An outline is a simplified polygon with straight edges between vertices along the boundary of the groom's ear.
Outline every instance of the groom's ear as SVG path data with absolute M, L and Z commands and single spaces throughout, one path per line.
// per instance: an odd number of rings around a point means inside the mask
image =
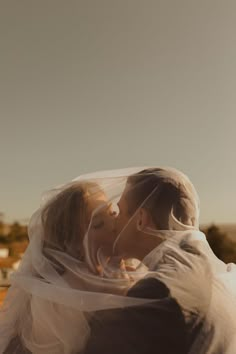
M 142 231 L 146 227 L 150 226 L 151 221 L 151 217 L 149 212 L 145 209 L 144 208 L 140 208 L 140 209 L 137 216 L 137 226 L 138 230 Z

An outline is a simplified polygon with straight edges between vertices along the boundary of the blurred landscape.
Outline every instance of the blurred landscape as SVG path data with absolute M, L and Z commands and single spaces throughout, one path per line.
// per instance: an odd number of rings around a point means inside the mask
M 230 263 L 231 262 L 236 263 L 236 224 L 213 224 L 209 225 L 203 225 L 200 230 L 204 232 L 211 247 L 216 256 L 222 260 L 226 263 Z
M 27 225 L 23 224 L 16 221 L 10 224 L 4 222 L 2 213 L 1 215 L 0 224 L 0 305 L 3 301 L 10 283 L 9 279 L 12 272 L 13 272 L 18 268 L 23 255 L 28 245 L 28 238 Z
M 27 225 L 16 221 L 12 223 L 5 223 L 3 217 L 1 217 L 0 222 L 0 304 L 1 304 L 9 286 L 10 286 L 10 274 L 17 269 L 29 242 L 28 238 Z M 218 258 L 222 259 L 225 263 L 236 262 L 236 224 L 212 224 L 210 225 L 202 225 L 201 229 L 205 234 L 211 247 Z

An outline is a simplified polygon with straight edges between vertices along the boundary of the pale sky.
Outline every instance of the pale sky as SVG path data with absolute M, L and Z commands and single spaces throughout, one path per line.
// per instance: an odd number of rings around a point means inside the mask
M 54 186 L 70 180 L 83 173 L 95 170 L 147 165 L 170 166 L 178 168 L 189 176 L 199 193 L 201 202 L 201 222 L 236 222 L 236 160 L 235 156 L 236 146 L 236 2 L 227 0 L 161 0 L 86 0 L 82 1 L 60 0 L 0 0 L 0 159 L 1 163 L 0 208 L 9 220 L 28 218 L 39 205 L 41 193 Z

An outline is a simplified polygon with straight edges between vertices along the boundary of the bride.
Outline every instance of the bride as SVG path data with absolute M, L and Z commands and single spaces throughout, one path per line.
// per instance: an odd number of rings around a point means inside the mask
M 42 205 L 31 218 L 29 226 L 29 245 L 18 271 L 12 276 L 10 288 L 0 313 L 0 353 L 76 353 L 81 351 L 89 335 L 89 327 L 88 323 L 89 313 L 94 309 L 104 309 L 110 306 L 117 306 L 120 300 L 114 296 L 113 303 L 109 305 L 111 299 L 107 298 L 106 293 L 123 294 L 130 284 L 129 278 L 121 276 L 114 280 L 100 276 L 101 268 L 93 251 L 103 244 L 103 259 L 112 253 L 112 246 L 115 239 L 114 224 L 114 213 L 102 188 L 95 181 L 85 180 L 78 180 L 50 191 L 44 196 Z M 106 186 L 108 190 L 113 181 L 108 181 Z

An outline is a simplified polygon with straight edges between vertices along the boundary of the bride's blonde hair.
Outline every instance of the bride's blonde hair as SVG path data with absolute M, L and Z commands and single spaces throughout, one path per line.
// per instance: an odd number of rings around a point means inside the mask
M 94 183 L 88 182 L 81 183 L 75 182 L 55 196 L 44 208 L 42 212 L 42 223 L 44 231 L 44 243 L 43 245 L 44 251 L 51 250 L 56 250 L 64 252 L 71 256 L 84 261 L 83 239 L 90 220 L 89 201 L 90 190 L 93 188 L 97 190 L 98 186 Z

